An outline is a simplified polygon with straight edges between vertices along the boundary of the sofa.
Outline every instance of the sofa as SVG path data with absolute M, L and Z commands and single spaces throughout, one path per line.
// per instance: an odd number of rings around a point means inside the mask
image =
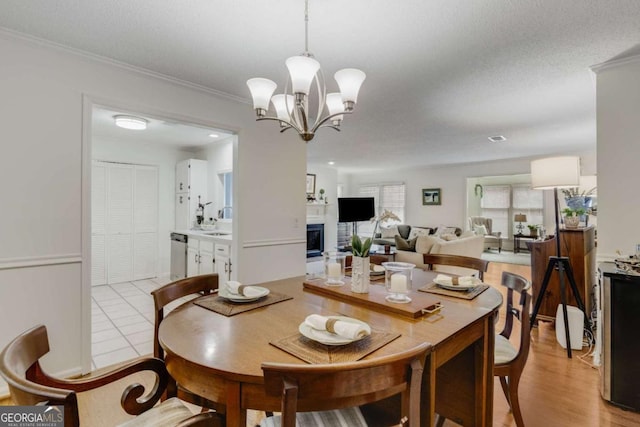
M 415 264 L 417 268 L 427 269 L 427 266 L 423 262 L 423 254 L 427 253 L 434 254 L 442 254 L 459 255 L 480 258 L 484 248 L 484 236 L 478 235 L 471 231 L 467 231 L 458 236 L 445 235 L 441 236 L 430 235 L 417 237 L 413 250 L 401 249 L 397 246 L 395 261 Z M 444 266 L 434 266 L 434 270 L 452 274 L 465 275 L 470 275 L 476 273 L 476 271 L 458 267 Z
M 441 226 L 437 227 L 430 227 L 414 226 L 402 224 L 386 228 L 382 228 L 380 233 L 376 233 L 376 237 L 374 238 L 372 243 L 378 245 L 385 245 L 396 246 L 396 236 L 398 236 L 405 240 L 411 240 L 419 236 L 429 235 L 452 234 L 459 236 L 461 235 L 462 231 L 459 227 L 445 227 Z

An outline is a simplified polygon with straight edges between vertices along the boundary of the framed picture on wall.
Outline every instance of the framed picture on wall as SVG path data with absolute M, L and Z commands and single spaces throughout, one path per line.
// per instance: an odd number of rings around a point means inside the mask
M 431 188 L 429 189 L 422 189 L 422 205 L 441 205 L 441 188 Z
M 316 179 L 316 175 L 314 174 L 307 174 L 306 177 L 306 193 L 308 194 L 315 195 Z

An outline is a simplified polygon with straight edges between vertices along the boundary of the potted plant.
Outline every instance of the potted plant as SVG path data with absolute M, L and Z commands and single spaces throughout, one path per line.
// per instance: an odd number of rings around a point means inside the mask
M 527 227 L 529 230 L 529 235 L 532 237 L 537 237 L 538 227 L 538 225 L 530 224 L 531 225 L 527 225 Z
M 322 187 L 319 191 L 319 201 L 323 201 L 324 199 L 324 195 L 325 191 Z
M 358 235 L 353 235 L 351 243 L 353 256 L 352 259 L 352 270 L 351 291 L 357 293 L 369 293 L 369 277 L 370 261 L 369 254 L 372 243 L 372 239 L 368 238 L 363 242 Z
M 575 208 L 568 207 L 562 210 L 562 212 L 564 215 L 564 221 L 566 228 L 577 228 L 580 221 L 580 217 L 586 213 L 586 210 L 583 208 Z

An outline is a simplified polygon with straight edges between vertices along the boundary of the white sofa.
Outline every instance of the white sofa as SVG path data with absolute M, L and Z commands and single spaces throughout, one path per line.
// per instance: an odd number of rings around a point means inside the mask
M 416 241 L 416 251 L 397 250 L 395 260 L 399 262 L 406 262 L 415 264 L 417 268 L 425 269 L 427 267 L 423 262 L 423 254 L 427 253 L 436 254 L 442 254 L 459 255 L 477 258 L 480 258 L 484 248 L 484 236 L 480 235 L 476 235 L 472 232 L 465 232 L 458 238 L 451 240 L 445 240 L 435 236 L 419 236 Z M 444 266 L 434 266 L 434 270 L 439 271 L 462 275 L 469 275 L 475 272 L 472 270 L 456 267 Z

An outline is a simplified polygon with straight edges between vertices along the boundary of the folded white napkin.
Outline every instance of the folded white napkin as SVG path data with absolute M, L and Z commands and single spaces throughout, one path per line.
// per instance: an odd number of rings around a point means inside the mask
M 458 285 L 467 286 L 471 286 L 475 285 L 479 283 L 479 279 L 472 276 L 468 276 L 452 277 L 446 275 L 438 274 L 434 281 L 441 284 L 446 285 L 450 285 L 454 286 Z
M 251 286 L 247 285 L 243 285 L 239 282 L 235 281 L 228 281 L 227 286 L 228 292 L 232 294 L 239 295 L 251 298 L 258 297 L 262 295 L 262 291 Z
M 361 338 L 369 334 L 369 332 L 362 324 L 338 320 L 315 314 L 311 314 L 305 319 L 305 323 L 314 329 L 326 331 L 333 333 L 342 337 L 354 340 Z
M 370 268 L 371 272 L 375 272 L 379 273 L 380 272 L 384 272 L 385 270 L 383 266 L 375 264 L 370 264 Z

